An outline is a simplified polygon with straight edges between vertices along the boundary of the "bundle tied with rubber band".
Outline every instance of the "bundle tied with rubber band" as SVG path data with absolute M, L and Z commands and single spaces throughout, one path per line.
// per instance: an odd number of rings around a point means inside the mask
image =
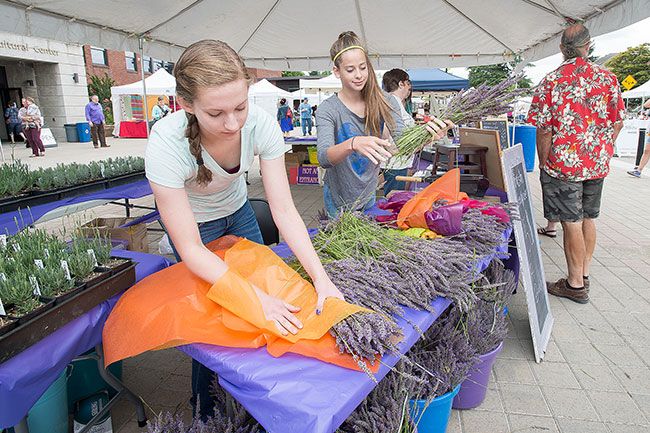
M 317 295 L 313 286 L 302 278 L 267 247 L 232 236 L 226 236 L 206 246 L 222 258 L 230 270 L 212 285 L 197 277 L 181 262 L 148 277 L 129 289 L 119 300 L 105 324 L 103 337 L 106 365 L 147 351 L 194 343 L 200 343 L 239 348 L 257 348 L 265 346 L 271 355 L 278 357 L 288 352 L 300 354 L 344 367 L 359 370 L 363 369 L 350 355 L 342 354 L 329 330 L 335 325 L 353 314 L 371 311 L 338 299 L 328 298 L 321 314 L 316 316 Z M 253 285 L 268 294 L 300 308 L 296 315 L 304 327 L 296 334 L 282 335 L 274 323 L 266 319 Z M 377 371 L 378 364 L 370 369 Z

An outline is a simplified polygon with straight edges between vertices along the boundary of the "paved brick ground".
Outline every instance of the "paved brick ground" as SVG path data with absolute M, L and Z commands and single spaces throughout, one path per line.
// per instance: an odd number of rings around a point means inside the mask
M 479 433 L 553 433 L 650 433 L 650 253 L 650 178 L 634 179 L 624 173 L 632 165 L 630 161 L 613 160 L 611 173 L 605 184 L 602 213 L 598 221 L 598 239 L 591 279 L 591 302 L 585 306 L 556 298 L 550 299 L 555 323 L 545 361 L 535 364 L 524 298 L 520 290 L 510 306 L 511 330 L 495 366 L 486 401 L 478 409 L 462 412 L 454 411 L 448 432 Z M 124 380 L 129 387 L 142 396 L 151 412 L 178 411 L 189 418 L 190 360 L 178 350 L 169 350 L 147 353 L 124 362 Z M 17 154 L 34 166 L 53 165 L 57 162 L 83 161 L 121 155 L 143 155 L 145 140 L 108 140 L 114 147 L 96 150 L 87 144 L 65 144 L 56 149 L 48 149 L 46 158 L 28 159 L 26 149 L 16 148 Z M 315 186 L 296 186 L 291 189 L 297 207 L 308 226 L 315 226 L 317 213 L 323 207 L 320 187 Z M 544 266 L 549 280 L 562 276 L 565 268 L 561 232 L 555 240 L 544 238 L 542 244 Z M 124 433 L 139 431 L 132 412 L 124 400 L 112 411 L 114 431 Z M 538 223 L 543 224 L 538 173 L 531 173 L 529 179 L 533 192 Z M 87 216 L 123 216 L 123 210 L 116 206 L 106 205 L 88 212 Z M 258 171 L 251 170 L 250 197 L 263 197 L 263 190 Z M 150 252 L 156 252 L 160 233 L 149 232 Z M 54 230 L 61 225 L 61 219 L 45 224 Z M 150 197 L 137 202 L 152 204 Z

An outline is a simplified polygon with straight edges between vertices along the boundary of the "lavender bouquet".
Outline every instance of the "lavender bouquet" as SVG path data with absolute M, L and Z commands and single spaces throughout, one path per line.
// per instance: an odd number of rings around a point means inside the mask
M 413 382 L 413 387 L 410 391 L 411 395 L 426 396 L 430 398 L 448 393 L 458 385 L 463 382 L 478 359 L 477 353 L 461 329 L 458 325 L 461 317 L 461 311 L 453 306 L 449 311 L 439 318 L 426 333 L 424 338 L 414 345 L 408 355 L 414 365 L 422 367 L 410 370 L 412 375 L 422 380 Z M 433 378 L 427 376 L 433 373 Z
M 515 75 L 493 86 L 481 85 L 475 88 L 463 90 L 456 94 L 445 107 L 434 110 L 433 114 L 440 119 L 450 120 L 456 124 L 467 123 L 473 121 L 477 121 L 486 117 L 497 116 L 513 110 L 511 104 L 518 98 L 524 95 L 529 90 L 516 87 L 517 82 L 521 79 L 522 75 Z M 431 134 L 426 130 L 425 125 L 417 125 L 406 129 L 396 142 L 398 150 L 397 157 L 408 156 L 418 152 L 431 138 Z
M 415 422 L 410 416 L 409 400 L 419 398 L 409 394 L 414 379 L 407 372 L 410 367 L 401 361 L 395 367 L 355 410 L 337 431 L 337 433 L 417 433 Z

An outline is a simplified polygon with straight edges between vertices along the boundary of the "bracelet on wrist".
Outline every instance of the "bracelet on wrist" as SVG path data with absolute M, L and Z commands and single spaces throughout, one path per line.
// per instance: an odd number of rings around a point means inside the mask
M 353 146 L 355 138 L 357 137 L 355 136 L 356 137 L 352 137 L 352 139 L 350 148 L 354 153 L 354 146 Z

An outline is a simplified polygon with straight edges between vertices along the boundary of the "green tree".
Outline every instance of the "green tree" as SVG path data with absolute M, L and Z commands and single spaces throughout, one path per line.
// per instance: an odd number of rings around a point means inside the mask
M 115 86 L 116 82 L 105 72 L 104 76 L 94 75 L 89 76 L 88 92 L 90 96 L 97 95 L 101 105 L 102 105 L 107 124 L 114 124 L 114 119 L 112 110 L 111 95 L 111 87 Z
M 309 72 L 309 76 L 327 76 L 331 75 L 332 71 L 331 70 L 327 70 L 323 71 L 314 70 Z
M 469 67 L 469 77 L 468 77 L 470 86 L 475 87 L 485 83 L 490 86 L 495 85 L 509 77 L 515 65 L 511 63 L 503 63 L 501 64 Z M 524 76 L 518 83 L 519 87 L 526 88 L 530 88 L 532 84 L 531 80 L 527 77 Z
M 613 57 L 606 62 L 605 66 L 615 74 L 620 82 L 624 80 L 628 75 L 632 75 L 637 82 L 636 87 L 650 80 L 650 43 L 645 43 L 638 46 L 629 48 L 625 51 Z
M 282 71 L 282 77 L 296 77 L 305 76 L 305 73 L 301 71 Z

